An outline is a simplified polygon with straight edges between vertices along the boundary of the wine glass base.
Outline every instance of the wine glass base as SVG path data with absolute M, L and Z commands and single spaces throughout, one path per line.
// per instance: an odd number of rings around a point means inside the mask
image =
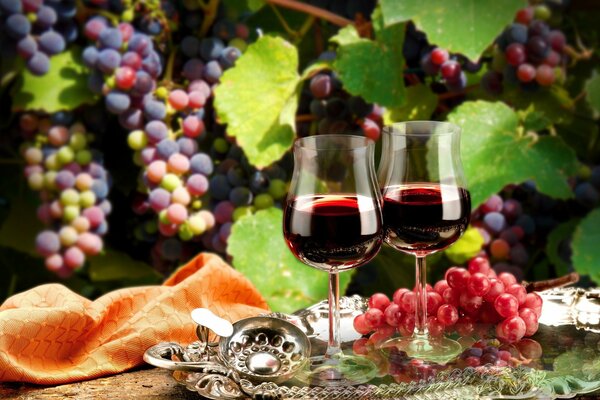
M 299 372 L 295 377 L 300 382 L 314 386 L 342 386 L 357 385 L 365 383 L 371 380 L 377 376 L 378 370 L 377 366 L 370 360 L 364 357 L 341 354 L 330 357 L 321 356 L 311 357 L 309 366 L 305 369 Z
M 437 338 L 425 336 L 420 337 L 415 335 L 411 337 L 399 338 L 393 338 L 383 343 L 379 346 L 382 351 L 387 353 L 394 349 L 405 352 L 410 357 L 440 364 L 444 364 L 450 361 L 462 352 L 462 346 L 457 341 L 444 337 Z

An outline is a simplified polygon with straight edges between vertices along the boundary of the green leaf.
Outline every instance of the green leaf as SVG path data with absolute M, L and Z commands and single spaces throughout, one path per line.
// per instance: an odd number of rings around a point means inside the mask
M 280 159 L 291 146 L 295 137 L 295 113 L 297 109 L 300 77 L 298 73 L 298 55 L 294 46 L 280 38 L 263 36 L 250 46 L 236 62 L 236 66 L 226 71 L 221 79 L 221 84 L 215 89 L 215 105 L 220 122 L 228 124 L 227 130 L 228 134 L 235 137 L 251 164 L 259 168 L 265 167 Z
M 578 163 L 574 153 L 560 138 L 547 136 L 537 138 L 519 134 L 518 115 L 504 103 L 498 102 L 494 103 L 481 101 L 463 103 L 448 116 L 448 120 L 462 127 L 461 156 L 472 200 L 473 209 L 482 203 L 491 195 L 498 192 L 509 183 L 518 184 L 530 179 L 535 181 L 539 191 L 553 197 L 564 199 L 572 197 L 572 192 L 567 183 L 567 178 L 577 172 Z
M 480 251 L 484 241 L 484 239 L 476 228 L 469 227 L 460 239 L 446 250 L 445 251 L 446 256 L 455 264 L 463 264 L 472 258 Z
M 571 121 L 573 116 L 574 103 L 567 90 L 562 87 L 554 84 L 551 88 L 542 88 L 524 95 L 522 89 L 517 86 L 510 86 L 505 89 L 502 98 L 505 102 L 511 105 L 516 109 L 539 113 L 540 117 L 544 117 L 549 120 L 555 123 L 567 123 Z
M 161 278 L 160 274 L 149 265 L 140 261 L 134 260 L 126 254 L 118 251 L 108 250 L 104 253 L 90 258 L 89 275 L 92 282 L 118 281 L 143 281 L 149 283 L 156 283 L 160 282 Z
M 572 235 L 580 221 L 579 219 L 573 219 L 559 225 L 551 231 L 548 236 L 545 250 L 546 256 L 555 269 L 556 275 L 561 276 L 565 275 L 569 273 L 570 264 L 559 255 L 559 249 L 563 241 L 569 239 Z
M 427 34 L 429 42 L 449 50 L 454 53 L 460 53 L 473 60 L 478 59 L 482 53 L 514 18 L 515 12 L 528 4 L 523 0 L 505 0 L 501 1 L 489 0 L 429 0 L 425 3 L 420 0 L 381 0 L 381 6 L 386 26 L 410 20 L 414 21 L 419 29 Z
M 308 306 L 326 298 L 328 293 L 328 278 L 326 273 L 308 266 L 297 260 L 287 246 L 283 238 L 282 225 L 283 214 L 281 210 L 276 208 L 270 208 L 242 218 L 234 223 L 228 242 L 227 252 L 233 257 L 233 265 L 251 281 L 266 299 L 269 305 L 273 310 L 283 312 L 292 312 L 303 307 Z M 341 293 L 344 293 L 351 276 L 350 272 L 340 274 Z
M 438 103 L 438 99 L 428 86 L 421 84 L 417 85 L 411 86 L 406 89 L 406 104 L 399 107 L 386 109 L 384 116 L 384 124 L 390 124 L 396 122 L 415 120 L 429 120 L 436 108 Z
M 597 208 L 590 212 L 581 222 L 575 230 L 571 244 L 572 252 L 572 261 L 576 271 L 580 273 L 589 275 L 591 279 L 600 285 L 600 249 L 599 245 L 600 241 L 600 209 Z
M 404 38 L 404 24 L 399 24 L 377 31 L 376 41 L 360 38 L 355 28 L 351 25 L 342 29 L 331 40 L 338 44 L 337 56 L 334 62 L 334 68 L 338 73 L 345 89 L 351 94 L 363 97 L 367 101 L 380 104 L 387 107 L 399 107 L 404 103 L 406 95 L 403 72 L 404 59 L 402 53 L 402 49 Z
M 13 97 L 13 111 L 21 111 L 25 110 L 52 113 L 62 110 L 72 110 L 83 104 L 96 102 L 96 96 L 89 90 L 87 82 L 88 76 L 87 70 L 81 61 L 81 52 L 79 48 L 73 46 L 70 50 L 54 56 L 50 60 L 50 70 L 46 75 L 38 77 L 24 70 L 22 85 L 17 87 Z
M 600 114 L 600 74 L 594 74 L 585 84 L 585 88 L 587 100 L 589 104 L 592 108 L 596 114 Z

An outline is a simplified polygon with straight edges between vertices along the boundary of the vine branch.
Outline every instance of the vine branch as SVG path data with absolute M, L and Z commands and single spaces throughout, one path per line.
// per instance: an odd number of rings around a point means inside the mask
M 578 273 L 573 272 L 569 274 L 553 279 L 539 281 L 533 282 L 522 282 L 522 284 L 525 288 L 527 292 L 540 291 L 566 286 L 578 282 L 580 277 Z
M 340 16 L 334 13 L 312 5 L 293 0 L 264 0 L 269 4 L 276 5 L 296 11 L 302 12 L 327 21 L 335 25 L 342 27 L 353 24 L 353 21 Z

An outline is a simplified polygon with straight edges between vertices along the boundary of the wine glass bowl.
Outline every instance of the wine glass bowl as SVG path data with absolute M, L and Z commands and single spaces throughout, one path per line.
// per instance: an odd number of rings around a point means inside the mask
M 409 338 L 395 338 L 383 343 L 384 348 L 393 347 L 406 352 L 410 356 L 436 362 L 447 362 L 461 351 L 459 343 L 447 338 L 433 338 L 428 335 L 427 322 L 426 266 L 425 257 L 446 248 L 459 239 L 468 226 L 471 210 L 470 194 L 467 190 L 460 157 L 460 128 L 452 123 L 429 121 L 415 121 L 395 124 L 384 128 L 382 157 L 378 173 L 383 199 L 384 241 L 397 250 L 416 256 L 416 283 L 415 328 L 413 336 Z
M 377 185 L 374 167 L 374 146 L 371 140 L 364 137 L 348 135 L 320 135 L 297 139 L 294 145 L 294 170 L 284 210 L 283 233 L 289 248 L 298 259 L 307 265 L 329 273 L 329 337 L 326 355 L 311 357 L 311 369 L 304 379 L 312 384 L 326 386 L 360 384 L 372 379 L 376 372 L 376 366 L 365 358 L 342 354 L 339 331 L 339 273 L 363 265 L 376 255 L 382 243 L 381 195 Z

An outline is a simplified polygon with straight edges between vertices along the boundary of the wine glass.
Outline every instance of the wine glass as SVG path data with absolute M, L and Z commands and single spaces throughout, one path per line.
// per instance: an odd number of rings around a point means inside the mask
M 339 273 L 365 264 L 379 252 L 383 239 L 381 205 L 381 195 L 377 185 L 374 167 L 374 143 L 369 139 L 361 136 L 343 135 L 319 135 L 297 139 L 294 145 L 294 171 L 285 207 L 283 229 L 286 241 L 290 249 L 299 260 L 312 267 L 329 273 L 329 334 L 327 350 L 324 355 L 312 357 L 310 370 L 305 377 L 299 378 L 314 385 L 325 386 L 352 385 L 367 382 L 375 376 L 377 368 L 371 361 L 363 357 L 342 354 L 339 328 L 340 324 L 339 303 Z
M 429 336 L 427 325 L 426 256 L 447 248 L 461 236 L 468 226 L 471 210 L 470 194 L 467 190 L 460 157 L 460 128 L 452 123 L 429 121 L 411 121 L 384 127 L 382 154 L 378 175 L 383 197 L 384 240 L 395 249 L 416 256 L 416 287 L 415 328 L 412 337 L 390 339 L 381 346 L 386 350 L 393 347 L 406 352 L 409 356 L 433 362 L 446 363 L 461 351 L 461 344 L 448 338 L 434 338 Z

